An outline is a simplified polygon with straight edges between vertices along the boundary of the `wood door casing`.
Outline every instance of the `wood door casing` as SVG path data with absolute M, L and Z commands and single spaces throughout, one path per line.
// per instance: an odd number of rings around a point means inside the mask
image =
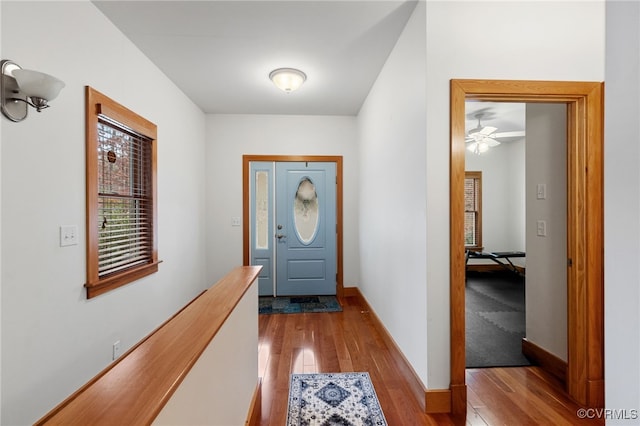
M 604 407 L 604 397 L 603 213 L 603 83 L 597 82 L 510 81 L 502 80 L 451 80 L 450 85 L 450 221 L 450 257 L 451 383 L 452 411 L 457 414 L 466 413 L 465 355 L 465 265 L 463 241 L 464 229 L 465 115 L 465 101 L 470 99 L 489 101 L 563 103 L 567 105 L 567 252 L 572 264 L 568 269 L 568 338 L 567 393 L 585 407 Z

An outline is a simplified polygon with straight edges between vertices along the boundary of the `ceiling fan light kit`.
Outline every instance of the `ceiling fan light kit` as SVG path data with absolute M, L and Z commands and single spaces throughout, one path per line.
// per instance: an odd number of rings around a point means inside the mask
M 498 127 L 488 126 L 482 126 L 481 121 L 483 114 L 476 114 L 475 117 L 478 121 L 477 127 L 470 130 L 467 134 L 466 141 L 468 150 L 478 155 L 488 151 L 491 148 L 500 145 L 500 142 L 496 138 L 504 138 L 525 137 L 525 131 L 516 131 L 496 133 Z
M 490 147 L 494 147 L 500 144 L 496 141 L 493 141 L 493 145 L 489 142 L 481 141 L 479 141 L 477 142 L 468 143 L 467 148 L 467 149 L 475 154 L 479 155 L 483 153 L 488 151 Z

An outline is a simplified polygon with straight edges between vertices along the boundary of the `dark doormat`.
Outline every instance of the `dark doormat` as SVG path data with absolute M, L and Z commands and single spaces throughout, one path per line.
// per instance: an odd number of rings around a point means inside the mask
M 272 314 L 303 313 L 338 312 L 342 311 L 340 304 L 335 296 L 280 296 L 276 297 L 268 296 L 261 296 L 259 299 L 259 314 Z

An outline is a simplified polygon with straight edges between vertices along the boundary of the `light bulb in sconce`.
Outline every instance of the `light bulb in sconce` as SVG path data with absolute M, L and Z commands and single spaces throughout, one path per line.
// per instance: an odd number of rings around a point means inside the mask
M 2 60 L 2 72 L 1 78 L 2 88 L 2 101 L 1 105 L 3 114 L 12 121 L 17 122 L 24 120 L 28 112 L 28 106 L 31 106 L 39 112 L 43 109 L 50 107 L 48 103 L 57 97 L 63 87 L 65 87 L 65 83 L 58 79 L 50 75 L 32 70 L 23 69 L 13 62 L 8 60 Z

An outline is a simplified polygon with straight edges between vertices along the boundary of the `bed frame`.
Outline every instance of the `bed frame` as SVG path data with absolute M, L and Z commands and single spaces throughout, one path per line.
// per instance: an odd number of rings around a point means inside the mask
M 523 275 L 518 268 L 512 263 L 511 258 L 522 257 L 526 257 L 525 252 L 517 251 L 493 252 L 487 252 L 466 250 L 466 259 L 465 264 L 468 265 L 469 259 L 488 259 L 505 268 L 519 275 Z

